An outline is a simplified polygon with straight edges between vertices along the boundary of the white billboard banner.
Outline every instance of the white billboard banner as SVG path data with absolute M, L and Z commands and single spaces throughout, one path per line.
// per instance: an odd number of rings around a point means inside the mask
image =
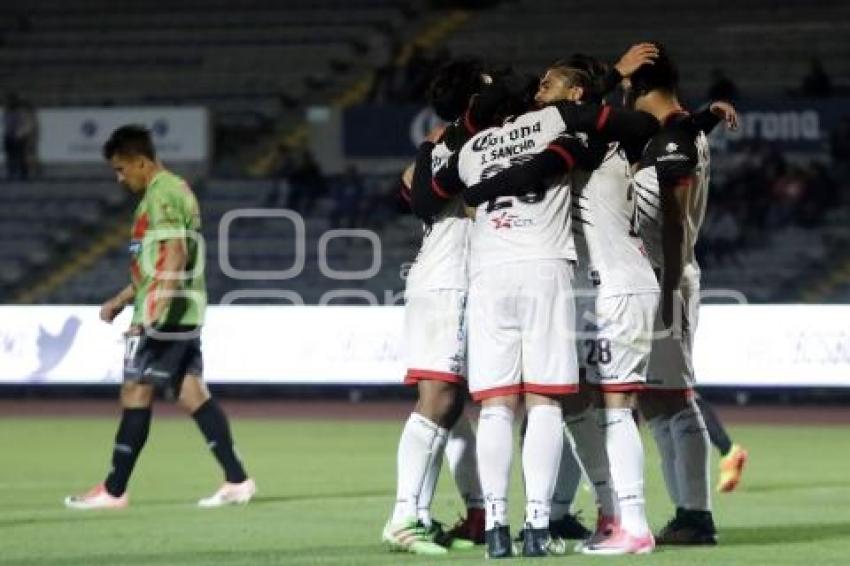
M 206 380 L 213 383 L 322 384 L 400 384 L 405 370 L 401 356 L 403 307 L 316 306 L 210 306 L 202 337 Z M 707 305 L 701 308 L 695 350 L 695 362 L 699 384 L 710 386 L 779 387 L 787 386 L 850 387 L 850 306 L 774 305 Z M 111 326 L 98 320 L 98 306 L 1 306 L 0 311 L 0 384 L 81 384 L 120 383 L 123 353 L 122 333 L 130 321 L 127 311 Z
M 125 124 L 143 124 L 151 130 L 158 156 L 167 162 L 205 162 L 209 157 L 209 116 L 206 108 L 196 107 L 118 107 L 114 108 L 47 108 L 38 111 L 39 131 L 38 155 L 39 161 L 45 164 L 103 163 L 102 147 L 112 131 Z

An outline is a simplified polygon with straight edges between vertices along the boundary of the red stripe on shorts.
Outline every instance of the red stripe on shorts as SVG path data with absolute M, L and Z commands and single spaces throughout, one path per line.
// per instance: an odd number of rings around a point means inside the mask
M 530 383 L 523 383 L 523 390 L 525 393 L 529 393 L 547 396 L 565 395 L 577 393 L 580 390 L 578 384 L 564 385 L 550 385 Z
M 613 393 L 624 392 L 631 392 L 642 391 L 646 389 L 646 384 L 642 382 L 637 382 L 633 383 L 623 383 L 601 384 L 595 384 L 592 386 L 604 392 L 609 392 Z
M 513 385 L 505 386 L 471 392 L 471 395 L 474 401 L 481 401 L 492 398 L 513 395 L 517 395 L 523 392 L 523 384 L 515 384 Z
M 454 373 L 420 369 L 408 369 L 404 381 L 404 385 L 415 385 L 418 381 L 427 380 L 441 381 L 451 383 L 465 383 L 465 379 L 461 375 Z

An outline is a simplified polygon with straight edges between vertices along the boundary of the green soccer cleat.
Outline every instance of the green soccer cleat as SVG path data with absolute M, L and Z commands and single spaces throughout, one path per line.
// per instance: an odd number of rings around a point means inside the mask
M 452 550 L 468 550 L 475 547 L 474 541 L 455 534 L 451 531 L 446 531 L 443 524 L 439 521 L 433 520 L 430 528 L 428 528 L 428 532 L 433 541 L 446 548 Z
M 448 550 L 435 541 L 435 530 L 433 526 L 429 529 L 416 519 L 411 519 L 394 525 L 388 522 L 383 531 L 382 539 L 389 547 L 391 551 L 402 552 L 409 552 L 414 554 L 434 556 L 447 554 Z

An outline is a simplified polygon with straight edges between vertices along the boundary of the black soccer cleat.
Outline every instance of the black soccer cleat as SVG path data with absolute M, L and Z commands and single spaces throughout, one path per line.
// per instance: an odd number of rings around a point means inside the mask
M 564 540 L 554 540 L 550 534 L 549 529 L 545 528 L 534 529 L 527 523 L 521 532 L 522 538 L 522 557 L 541 557 L 566 554 L 566 544 Z
M 500 525 L 497 523 L 494 528 L 485 531 L 485 537 L 486 551 L 485 558 L 492 559 L 508 558 L 513 556 L 513 547 L 510 535 L 510 529 L 508 525 Z
M 717 531 L 710 511 L 689 510 L 677 507 L 676 515 L 656 536 L 656 545 L 717 545 Z
M 549 528 L 549 532 L 553 538 L 576 540 L 585 540 L 591 536 L 592 532 L 583 526 L 576 515 L 567 514 L 563 518 L 550 521 Z

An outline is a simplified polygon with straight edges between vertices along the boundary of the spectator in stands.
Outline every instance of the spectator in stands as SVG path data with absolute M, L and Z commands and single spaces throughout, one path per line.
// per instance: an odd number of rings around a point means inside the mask
M 7 179 L 27 179 L 28 175 L 27 153 L 28 136 L 32 135 L 32 130 L 28 121 L 26 112 L 24 108 L 24 101 L 16 94 L 12 93 L 6 96 L 4 116 L 4 149 L 6 161 Z
M 270 190 L 264 200 L 263 206 L 268 208 L 277 207 L 281 192 L 286 193 L 290 190 L 290 183 L 289 179 L 295 167 L 294 161 L 291 150 L 287 144 L 282 143 L 277 146 L 276 162 L 272 174 L 272 185 Z
M 788 168 L 787 172 L 779 177 L 773 184 L 773 201 L 768 219 L 770 227 L 781 228 L 796 222 L 799 218 L 799 213 L 801 206 L 801 201 L 806 197 L 807 187 L 804 172 L 797 166 L 793 165 Z
M 721 68 L 713 68 L 711 72 L 712 82 L 708 90 L 707 95 L 709 100 L 735 102 L 739 97 L 739 90 L 736 84 L 725 73 Z
M 844 115 L 830 135 L 830 148 L 831 156 L 838 174 L 840 178 L 846 178 L 850 177 L 850 115 Z
M 401 197 L 398 179 L 394 177 L 390 182 L 383 185 L 378 190 L 367 195 L 363 202 L 361 218 L 358 225 L 375 230 L 381 230 L 389 222 L 410 211 L 410 204 Z
M 832 81 L 823 66 L 819 58 L 815 57 L 811 61 L 808 73 L 803 79 L 801 92 L 804 96 L 813 97 L 829 97 L 832 93 Z
M 333 194 L 335 203 L 330 218 L 330 224 L 333 229 L 342 228 L 344 223 L 346 228 L 355 228 L 360 215 L 360 206 L 365 192 L 365 188 L 362 177 L 356 166 L 352 164 L 347 167 L 346 173 L 334 187 Z
M 825 213 L 829 208 L 838 204 L 839 200 L 839 189 L 828 168 L 824 163 L 813 160 L 805 170 L 807 189 L 805 193 L 805 200 L 801 206 L 799 218 L 801 226 L 808 228 L 814 228 L 821 224 Z
M 21 109 L 22 119 L 22 136 L 24 145 L 25 173 L 26 177 L 33 175 L 38 173 L 38 158 L 37 154 L 39 133 L 39 129 L 36 111 L 31 102 L 27 100 L 23 100 Z
M 304 149 L 301 154 L 299 163 L 294 167 L 289 175 L 290 191 L 286 207 L 299 212 L 305 216 L 311 215 L 317 199 L 325 195 L 328 190 L 326 180 L 320 167 L 310 150 Z
M 397 84 L 403 79 L 400 67 L 400 63 L 403 46 L 400 40 L 397 36 L 391 36 L 390 41 L 390 46 L 388 51 L 386 60 L 376 68 L 373 82 L 367 99 L 372 102 L 388 102 L 396 100 L 404 85 Z
M 725 263 L 741 245 L 742 239 L 742 231 L 740 218 L 736 209 L 728 200 L 724 199 L 713 203 L 708 212 L 700 234 L 700 240 L 703 240 L 702 247 L 709 257 L 709 265 Z

